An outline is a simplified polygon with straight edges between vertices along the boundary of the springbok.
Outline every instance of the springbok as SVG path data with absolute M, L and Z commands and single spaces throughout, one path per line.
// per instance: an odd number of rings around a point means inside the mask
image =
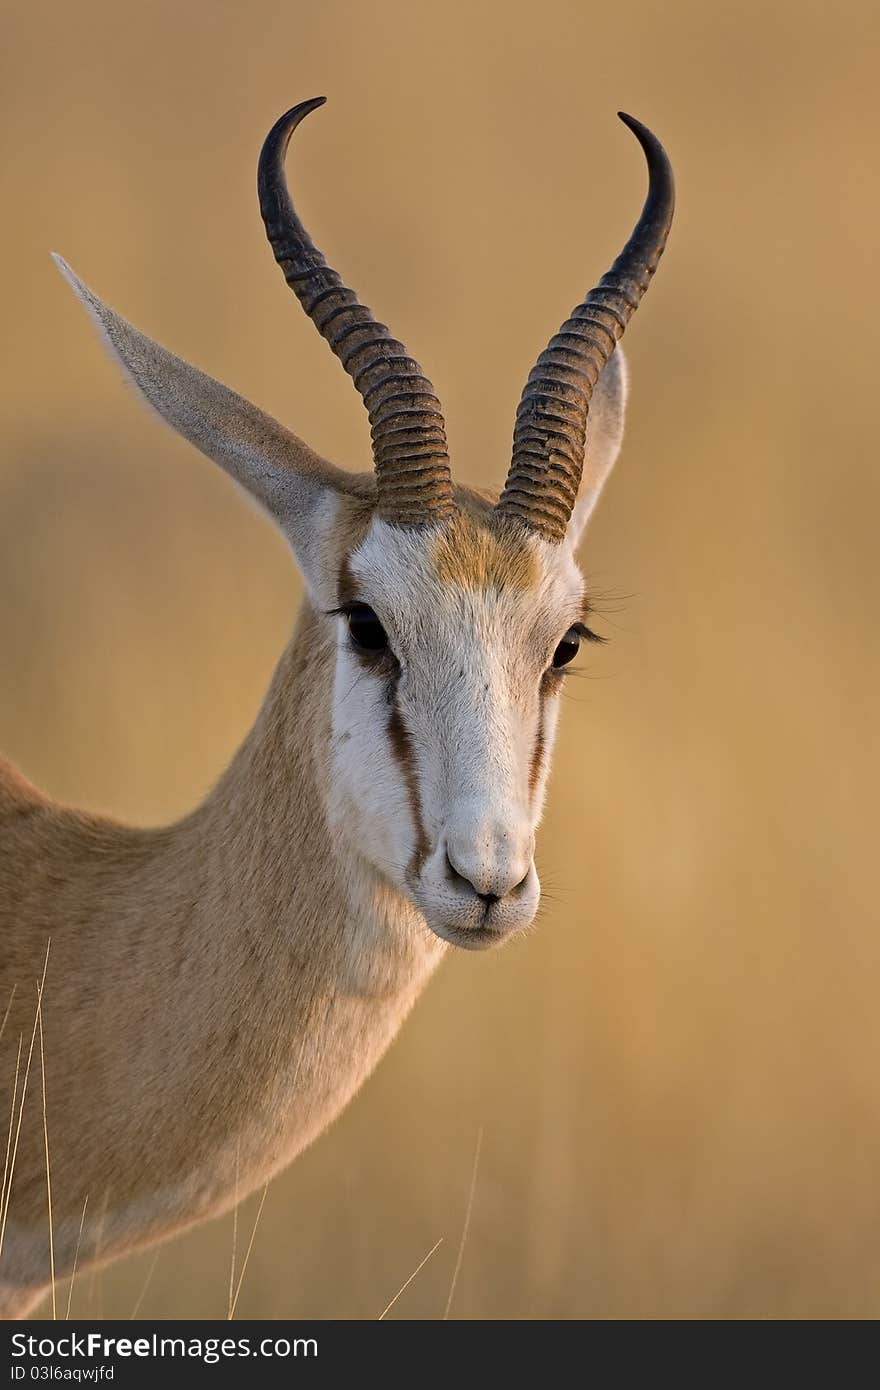
M 0 1312 L 25 1316 L 57 1276 L 116 1257 L 223 1211 L 269 1179 L 326 1128 L 374 1068 L 448 946 L 490 948 L 532 922 L 540 897 L 533 855 L 565 669 L 594 633 L 575 549 L 620 448 L 626 390 L 625 362 L 615 347 L 657 267 L 672 220 L 672 170 L 659 140 L 637 120 L 621 113 L 648 160 L 649 192 L 634 233 L 611 269 L 564 322 L 528 377 L 517 413 L 509 474 L 498 500 L 452 482 L 440 402 L 419 366 L 328 265 L 294 210 L 283 174 L 289 137 L 321 98 L 294 106 L 271 129 L 259 158 L 258 194 L 269 241 L 291 289 L 354 381 L 372 423 L 373 474 L 341 472 L 247 401 L 151 341 L 98 299 L 59 258 L 58 264 L 129 376 L 163 419 L 221 467 L 276 519 L 303 570 L 307 596 L 254 727 L 203 805 L 167 829 L 137 829 L 52 803 L 8 764 L 0 762 L 0 936 L 4 1021 L 1 1113 L 11 1116 L 0 1215 Z M 47 1209 L 47 1146 L 51 1161 L 52 1242 Z M 44 1098 L 38 1059 L 45 1038 Z

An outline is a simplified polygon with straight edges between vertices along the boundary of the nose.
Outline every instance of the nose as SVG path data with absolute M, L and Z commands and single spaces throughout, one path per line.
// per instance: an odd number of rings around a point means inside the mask
M 522 889 L 528 879 L 531 862 L 531 852 L 515 851 L 488 853 L 474 840 L 456 840 L 449 838 L 446 848 L 446 867 L 449 878 L 460 886 L 465 884 L 489 906 Z

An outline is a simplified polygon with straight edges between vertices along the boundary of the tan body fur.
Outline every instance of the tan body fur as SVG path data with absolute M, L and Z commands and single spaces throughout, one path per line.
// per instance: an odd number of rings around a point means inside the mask
M 324 822 L 326 719 L 332 650 L 306 607 L 255 728 L 209 800 L 182 823 L 159 831 L 131 829 L 55 806 L 0 763 L 0 974 L 5 1000 L 16 985 L 0 1053 L 0 1113 L 10 1114 L 19 1036 L 25 1060 L 34 1024 L 36 990 L 51 936 L 43 1006 L 56 1268 L 59 1277 L 71 1269 L 84 1200 L 89 1197 L 79 1263 L 111 1257 L 225 1209 L 283 1166 L 327 1125 L 374 1067 L 445 948 L 418 920 L 418 912 L 367 868 L 346 844 L 334 845 Z M 7 1315 L 21 1312 L 48 1282 L 49 1246 L 39 1058 L 32 1061 L 1 1266 L 13 1266 L 20 1282 L 2 1287 Z

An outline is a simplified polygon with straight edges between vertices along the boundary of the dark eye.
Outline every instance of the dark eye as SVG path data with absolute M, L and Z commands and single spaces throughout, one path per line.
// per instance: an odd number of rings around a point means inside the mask
M 388 647 L 387 635 L 375 612 L 366 604 L 354 604 L 345 612 L 350 635 L 356 646 L 364 650 L 378 652 Z
M 561 669 L 572 661 L 579 651 L 581 636 L 578 630 L 572 626 L 566 633 L 555 650 L 552 663 L 553 669 Z

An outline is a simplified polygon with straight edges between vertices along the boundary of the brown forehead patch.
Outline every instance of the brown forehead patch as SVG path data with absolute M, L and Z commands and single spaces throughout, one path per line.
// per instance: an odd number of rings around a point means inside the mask
M 460 512 L 432 539 L 429 558 L 440 583 L 472 589 L 493 588 L 511 588 L 522 591 L 537 588 L 540 572 L 537 556 L 525 537 L 517 531 L 490 529 L 476 517 Z

